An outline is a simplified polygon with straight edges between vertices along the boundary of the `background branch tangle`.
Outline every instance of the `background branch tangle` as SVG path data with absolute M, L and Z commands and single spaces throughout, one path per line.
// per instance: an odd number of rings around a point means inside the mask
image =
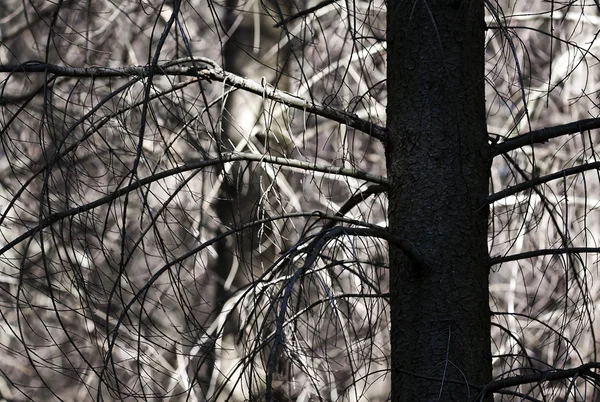
M 457 154 L 425 180 L 415 180 L 405 189 L 424 188 L 458 163 L 454 176 L 468 180 L 471 159 L 464 133 L 447 123 L 447 141 L 421 141 L 437 122 L 435 90 L 454 79 L 455 61 L 447 50 L 420 55 L 415 47 L 387 74 L 395 32 L 426 27 L 433 37 L 420 36 L 419 45 L 465 43 L 460 25 L 452 38 L 442 37 L 446 13 L 469 13 L 482 3 L 432 2 L 410 4 L 412 22 L 396 28 L 388 8 L 407 6 L 403 1 L 235 1 L 105 2 L 0 0 L 0 62 L 0 346 L 0 399 L 12 400 L 371 401 L 402 400 L 390 393 L 391 379 L 401 374 L 410 384 L 427 383 L 422 399 L 444 399 L 449 389 L 464 391 L 471 399 L 578 400 L 598 400 L 598 254 L 600 186 L 597 146 L 599 77 L 597 6 L 584 3 L 486 1 L 485 74 L 464 91 L 485 83 L 488 147 L 479 150 L 491 165 L 490 194 L 472 202 L 477 215 L 491 207 L 487 237 L 489 280 L 493 379 L 486 384 L 470 379 L 451 345 L 472 345 L 462 322 L 426 315 L 426 333 L 441 336 L 444 359 L 435 362 L 430 348 L 425 351 L 426 374 L 413 367 L 391 372 L 390 303 L 398 286 L 390 286 L 390 273 L 407 262 L 417 282 L 434 277 L 442 267 L 459 267 L 451 258 L 461 245 L 450 241 L 463 227 L 444 234 L 444 216 L 426 231 L 447 236 L 435 251 L 417 243 L 417 229 L 404 239 L 388 229 L 401 181 L 388 172 L 390 137 L 414 142 L 413 153 L 435 146 L 424 160 L 404 160 L 416 177 L 458 149 Z M 405 99 L 430 94 L 430 102 L 412 102 L 419 124 L 411 131 L 389 132 L 388 80 L 400 71 L 407 86 L 426 76 L 409 73 L 440 54 L 433 78 Z M 447 195 L 440 189 L 425 202 L 408 206 L 408 214 L 424 212 L 414 226 L 434 216 L 433 208 Z M 454 115 L 459 120 L 475 109 L 461 104 Z M 401 249 L 402 259 L 390 262 L 389 249 Z M 441 298 L 435 305 L 439 316 L 448 303 Z M 448 216 L 465 206 L 448 205 Z M 441 248 L 444 258 L 429 258 Z

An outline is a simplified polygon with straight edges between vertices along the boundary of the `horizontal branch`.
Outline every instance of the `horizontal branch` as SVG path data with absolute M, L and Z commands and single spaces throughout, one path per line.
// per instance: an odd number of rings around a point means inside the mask
M 534 178 L 525 182 L 520 183 L 490 195 L 486 199 L 489 204 L 525 190 L 532 188 L 536 186 L 553 180 L 562 178 L 589 170 L 600 169 L 600 162 L 592 162 L 594 163 L 585 164 L 561 170 L 561 171 L 540 177 Z
M 387 139 L 387 132 L 386 128 L 359 118 L 356 114 L 305 99 L 287 92 L 279 90 L 268 84 L 264 85 L 253 80 L 247 79 L 225 71 L 213 60 L 201 57 L 173 60 L 159 65 L 152 69 L 147 66 L 133 66 L 113 68 L 96 66 L 79 68 L 56 65 L 42 62 L 32 61 L 14 65 L 0 65 L 0 73 L 46 73 L 58 76 L 87 78 L 138 77 L 143 78 L 151 74 L 158 75 L 191 76 L 209 82 L 215 81 L 225 83 L 239 89 L 256 94 L 287 105 L 294 108 L 326 118 L 359 130 L 385 143 Z
M 339 109 L 328 106 L 317 102 L 313 102 L 287 92 L 279 90 L 269 85 L 263 86 L 261 83 L 229 73 L 223 73 L 223 77 L 219 76 L 213 77 L 214 80 L 225 82 L 232 86 L 270 99 L 287 105 L 291 107 L 329 119 L 356 129 L 370 135 L 383 143 L 387 143 L 387 129 L 383 127 L 362 119 L 355 114 Z
M 578 253 L 600 253 L 600 248 L 578 247 L 570 247 L 566 248 L 533 250 L 526 252 L 515 254 L 510 255 L 493 257 L 490 261 L 491 265 L 495 265 L 507 262 L 516 261 L 524 259 L 547 255 L 577 254 Z
M 508 152 L 522 147 L 528 145 L 532 145 L 540 143 L 544 143 L 551 139 L 564 135 L 577 134 L 589 130 L 600 128 L 600 118 L 591 118 L 551 127 L 549 127 L 533 131 L 507 140 L 492 147 L 492 154 L 495 156 L 504 154 Z
M 276 157 L 268 155 L 238 152 L 236 153 L 223 154 L 223 158 L 217 160 L 222 163 L 241 161 L 251 161 L 272 164 L 297 169 L 310 172 L 312 171 L 335 175 L 339 175 L 347 177 L 351 177 L 369 182 L 380 184 L 387 187 L 388 183 L 388 179 L 383 176 L 376 175 L 352 168 L 347 168 L 321 165 L 317 165 L 312 162 L 304 161 L 282 157 Z
M 488 395 L 506 388 L 535 383 L 547 382 L 568 379 L 586 375 L 597 378 L 598 374 L 593 371 L 595 369 L 600 369 L 600 363 L 596 362 L 592 362 L 570 369 L 555 369 L 544 371 L 538 373 L 521 375 L 505 378 L 493 381 L 486 386 L 483 392 Z
M 110 202 L 139 188 L 170 176 L 194 170 L 233 162 L 248 161 L 273 164 L 309 171 L 316 171 L 329 174 L 351 177 L 380 184 L 387 184 L 387 178 L 348 168 L 317 165 L 313 163 L 280 157 L 247 153 L 227 153 L 220 158 L 210 159 L 203 159 L 187 162 L 177 167 L 156 173 L 150 176 L 137 179 L 129 185 L 118 189 L 107 195 L 89 203 L 63 211 L 54 213 L 44 219 L 35 226 L 7 244 L 0 249 L 0 255 L 11 249 L 40 231 L 61 220 L 93 209 Z
M 122 77 L 127 78 L 140 77 L 146 77 L 150 75 L 178 75 L 199 77 L 209 81 L 212 71 L 216 71 L 221 70 L 218 64 L 209 58 L 197 57 L 193 59 L 188 58 L 175 60 L 164 63 L 157 66 L 153 69 L 147 66 L 135 66 L 113 67 L 94 66 L 86 67 L 73 67 L 57 65 L 38 61 L 30 61 L 14 65 L 0 65 L 0 73 L 45 73 L 63 77 L 92 78 L 107 78 Z M 192 62 L 196 66 L 189 66 Z
M 279 22 L 274 25 L 275 28 L 279 28 L 299 18 L 306 16 L 319 10 L 338 1 L 339 0 L 324 0 L 313 6 L 304 10 L 298 12 L 285 18 Z

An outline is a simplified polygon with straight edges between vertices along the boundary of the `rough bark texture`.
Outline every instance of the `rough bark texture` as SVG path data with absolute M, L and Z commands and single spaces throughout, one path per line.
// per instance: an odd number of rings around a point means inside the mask
M 475 399 L 480 391 L 468 385 L 483 385 L 491 380 L 490 321 L 488 298 L 488 272 L 487 231 L 488 209 L 484 203 L 489 177 L 489 153 L 486 133 L 484 87 L 484 25 L 483 2 L 390 0 L 388 4 L 388 124 L 390 135 L 386 156 L 390 181 L 389 202 L 389 218 L 391 231 L 412 243 L 427 263 L 427 267 L 416 267 L 396 248 L 390 246 L 392 342 L 392 401 L 466 401 Z

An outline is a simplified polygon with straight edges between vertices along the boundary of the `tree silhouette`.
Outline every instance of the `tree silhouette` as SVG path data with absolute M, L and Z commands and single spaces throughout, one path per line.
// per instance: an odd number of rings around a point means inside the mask
M 416 3 L 410 8 L 401 2 L 388 2 L 388 145 L 386 150 L 389 184 L 389 221 L 391 231 L 401 239 L 409 240 L 425 261 L 417 265 L 404 256 L 404 252 L 390 244 L 390 290 L 392 357 L 392 396 L 394 400 L 470 400 L 481 392 L 470 384 L 487 384 L 491 381 L 490 314 L 488 298 L 489 262 L 487 244 L 488 205 L 485 198 L 488 192 L 491 157 L 486 133 L 483 40 L 484 4 Z M 429 29 L 432 35 L 424 35 Z
M 440 1 L 414 2 L 256 1 L 82 2 L 75 0 L 18 2 L 2 0 L 0 20 L 0 237 L 0 346 L 0 397 L 4 400 L 350 401 L 479 400 L 598 400 L 599 365 L 596 353 L 597 248 L 600 183 L 597 138 L 599 5 L 593 3 Z

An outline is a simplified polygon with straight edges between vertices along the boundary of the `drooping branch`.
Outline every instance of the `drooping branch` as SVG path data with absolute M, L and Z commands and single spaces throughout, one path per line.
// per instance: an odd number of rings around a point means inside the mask
M 516 137 L 507 140 L 501 143 L 492 146 L 492 154 L 495 156 L 501 155 L 524 146 L 544 143 L 551 139 L 565 135 L 576 134 L 586 131 L 600 128 L 600 118 L 592 118 L 577 121 L 557 126 L 549 127 L 532 131 Z
M 282 337 L 284 325 L 287 322 L 285 318 L 290 298 L 295 284 L 304 273 L 315 265 L 316 261 L 322 250 L 329 241 L 337 237 L 347 235 L 354 236 L 377 237 L 385 240 L 399 248 L 409 259 L 414 265 L 420 268 L 428 268 L 425 261 L 411 242 L 400 238 L 384 228 L 379 229 L 375 228 L 354 227 L 352 228 L 339 226 L 332 229 L 321 231 L 310 243 L 307 247 L 307 256 L 303 265 L 297 269 L 289 279 L 283 290 L 283 295 L 279 309 L 276 328 L 273 335 L 273 342 L 268 359 L 268 368 L 266 378 L 266 396 L 265 400 L 271 400 L 273 376 L 278 348 L 283 342 Z
M 152 69 L 148 66 L 131 66 L 115 68 L 93 66 L 80 68 L 63 66 L 35 61 L 31 61 L 16 65 L 0 65 L 0 72 L 13 74 L 22 73 L 49 73 L 57 76 L 87 78 L 138 77 L 142 79 L 150 74 L 157 75 L 191 76 L 209 82 L 215 81 L 222 82 L 238 89 L 253 93 L 287 105 L 291 107 L 329 119 L 356 129 L 372 136 L 385 143 L 387 139 L 387 130 L 383 127 L 362 119 L 355 114 L 316 102 L 311 101 L 275 88 L 268 84 L 263 84 L 225 71 L 213 60 L 202 57 L 196 57 L 173 60 L 159 65 Z
M 104 362 L 98 375 L 100 383 L 102 383 L 102 378 L 106 375 L 107 369 L 110 365 L 109 362 L 112 358 L 113 354 L 113 350 L 116 346 L 120 330 L 125 324 L 127 316 L 134 305 L 145 298 L 148 292 L 155 283 L 167 272 L 174 267 L 191 257 L 195 256 L 203 250 L 232 235 L 241 232 L 250 228 L 259 226 L 274 221 L 309 216 L 313 213 L 292 213 L 273 217 L 269 217 L 253 221 L 229 230 L 202 243 L 178 257 L 173 259 L 154 272 L 150 278 L 135 293 L 130 301 L 123 306 L 123 310 L 111 329 L 111 335 L 107 339 L 107 352 L 103 358 Z

